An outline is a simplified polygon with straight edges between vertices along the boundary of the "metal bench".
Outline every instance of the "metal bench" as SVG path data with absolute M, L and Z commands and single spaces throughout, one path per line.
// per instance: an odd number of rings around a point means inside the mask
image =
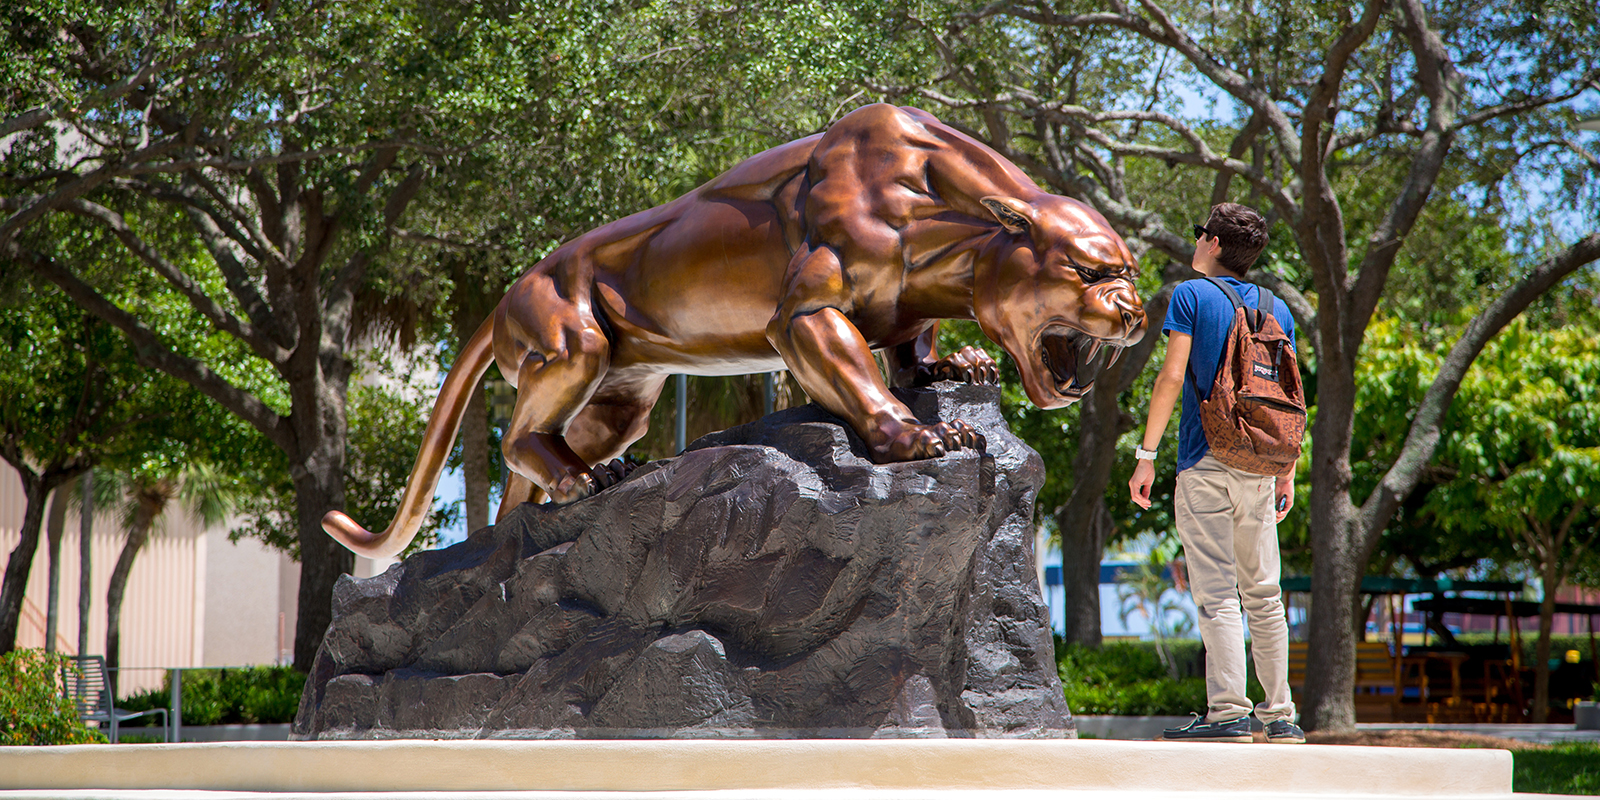
M 103 656 L 67 656 L 62 671 L 62 682 L 67 698 L 73 702 L 81 721 L 98 723 L 107 727 L 111 743 L 118 743 L 121 723 L 128 720 L 155 715 L 161 716 L 163 742 L 170 741 L 167 708 L 157 708 L 144 711 L 133 711 L 115 708 L 108 673 L 105 667 Z M 70 670 L 73 665 L 77 668 L 76 675 Z

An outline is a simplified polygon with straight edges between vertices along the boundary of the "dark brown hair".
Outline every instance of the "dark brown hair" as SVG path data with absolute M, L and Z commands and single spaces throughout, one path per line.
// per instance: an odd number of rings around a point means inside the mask
M 1265 248 L 1268 240 L 1266 222 L 1260 214 L 1247 206 L 1231 203 L 1221 203 L 1213 207 L 1205 227 L 1222 244 L 1217 260 L 1220 265 L 1236 275 L 1243 276 L 1256 261 Z

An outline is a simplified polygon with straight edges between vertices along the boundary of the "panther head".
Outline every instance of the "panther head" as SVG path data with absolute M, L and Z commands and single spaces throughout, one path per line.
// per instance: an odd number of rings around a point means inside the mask
M 1001 196 L 982 197 L 981 202 L 1005 230 L 991 241 L 992 257 L 980 259 L 974 283 L 974 311 L 984 333 L 1003 347 L 1016 363 L 1031 402 L 1043 409 L 1066 407 L 1084 396 L 1101 370 L 1115 361 L 1122 349 L 1142 340 L 1147 321 L 1133 282 L 1139 270 L 1127 246 L 1099 213 L 1074 199 L 1041 193 L 1027 200 Z

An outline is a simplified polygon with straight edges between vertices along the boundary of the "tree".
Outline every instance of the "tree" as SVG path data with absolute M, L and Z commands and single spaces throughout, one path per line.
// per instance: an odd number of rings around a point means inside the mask
M 929 23 L 930 36 L 955 37 L 985 24 L 1026 26 L 1020 41 L 1043 43 L 1075 34 L 1108 37 L 1114 54 L 1154 52 L 1143 75 L 1154 88 L 1107 111 L 1095 110 L 1058 81 L 1007 80 L 982 59 L 952 57 L 939 85 L 905 89 L 982 118 L 990 144 L 1011 156 L 1009 120 L 1018 120 L 1030 150 L 1042 153 L 1047 183 L 1076 191 L 1122 229 L 1178 257 L 1183 236 L 1156 214 L 1116 196 L 1125 158 L 1198 168 L 1216 176 L 1211 200 L 1227 199 L 1237 181 L 1289 230 L 1309 292 L 1269 272 L 1258 277 L 1294 311 L 1317 393 L 1311 452 L 1309 513 L 1313 564 L 1312 649 L 1325 655 L 1309 665 L 1305 718 L 1314 729 L 1341 730 L 1353 727 L 1354 650 L 1351 618 L 1358 608 L 1359 579 L 1385 524 L 1422 476 L 1461 378 L 1487 340 L 1545 291 L 1600 256 L 1600 234 L 1579 235 L 1566 247 L 1529 240 L 1521 268 L 1465 327 L 1412 417 L 1404 445 L 1375 488 L 1363 497 L 1352 494 L 1351 449 L 1358 365 L 1365 333 L 1406 242 L 1442 182 L 1472 186 L 1495 203 L 1520 170 L 1563 168 L 1578 157 L 1557 138 L 1571 116 L 1557 107 L 1598 85 L 1595 10 L 1591 4 L 1555 2 L 1501 9 L 1461 2 L 1428 11 L 1419 0 L 1370 0 L 1357 9 L 1276 4 L 1217 12 L 1213 6 L 1110 0 L 1101 11 L 1037 2 L 999 3 Z M 1184 118 L 1159 102 L 1176 93 L 1176 80 L 1197 81 L 1239 114 L 1226 124 Z M 1391 185 L 1367 184 L 1354 196 L 1347 175 L 1377 168 L 1396 177 Z M 1592 191 L 1588 182 L 1568 179 L 1567 193 Z M 1549 228 L 1531 231 L 1552 242 Z
M 65 298 L 24 281 L 11 281 L 5 302 L 0 304 L 0 344 L 6 348 L 7 358 L 0 361 L 0 394 L 8 398 L 0 407 L 0 455 L 16 470 L 22 482 L 26 505 L 18 544 L 9 557 L 0 594 L 0 652 L 10 652 L 15 645 L 26 586 L 40 536 L 47 497 L 72 478 L 85 472 L 98 460 L 114 456 L 151 427 L 160 425 L 170 387 L 135 366 L 126 344 L 114 330 L 72 306 Z
M 180 3 L 131 10 L 43 4 L 8 11 L 3 71 L 32 79 L 32 85 L 10 97 L 1 129 L 14 133 L 1 192 L 0 253 L 50 280 L 82 307 L 116 327 L 134 344 L 140 362 L 189 383 L 260 432 L 281 452 L 295 489 L 297 536 L 302 563 L 295 664 L 308 668 L 330 618 L 332 582 L 354 559 L 319 528 L 323 512 L 345 506 L 346 408 L 354 333 L 366 327 L 360 313 L 385 306 L 369 298 L 425 289 L 417 275 L 388 267 L 382 256 L 413 198 L 422 190 L 434 155 L 490 135 L 489 108 L 515 115 L 546 52 L 517 44 L 540 37 L 524 18 L 458 17 L 428 2 L 362 5 L 297 2 L 263 4 Z M 127 274 L 108 274 L 41 229 L 63 214 L 116 241 L 139 266 L 139 275 L 165 284 L 136 298 L 119 291 Z M 242 363 L 213 360 L 183 340 L 205 337 L 159 327 L 151 307 L 181 300 L 218 336 L 229 337 L 249 353 Z
M 120 659 L 120 611 L 135 559 L 174 500 L 208 527 L 220 523 L 234 507 L 239 493 L 232 480 L 207 462 L 193 460 L 177 441 L 168 444 L 180 446 L 143 450 L 140 463 L 101 475 L 102 480 L 96 482 L 96 491 L 106 506 L 119 508 L 126 539 L 110 575 L 107 592 L 107 627 L 104 653 L 113 697 L 117 695 Z M 164 459 L 163 455 L 177 455 L 175 459 Z
M 55 653 L 59 630 L 60 566 L 61 550 L 68 499 L 76 487 L 76 480 L 68 480 L 53 491 L 46 519 L 47 567 L 49 571 L 47 586 L 45 648 L 46 653 Z
M 1594 357 L 1592 332 L 1581 329 L 1540 330 L 1514 322 L 1489 345 L 1465 378 L 1458 401 L 1459 413 L 1450 413 L 1442 430 L 1438 465 L 1452 477 L 1428 493 L 1421 512 L 1436 522 L 1441 533 L 1450 538 L 1483 539 L 1486 531 L 1496 534 L 1496 545 L 1539 577 L 1542 595 L 1535 665 L 1534 722 L 1544 722 L 1548 711 L 1550 638 L 1557 592 L 1577 574 L 1600 563 L 1600 423 L 1600 360 Z

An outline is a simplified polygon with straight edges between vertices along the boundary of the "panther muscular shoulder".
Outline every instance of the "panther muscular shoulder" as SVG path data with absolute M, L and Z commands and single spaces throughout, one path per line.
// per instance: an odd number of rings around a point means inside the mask
M 977 434 L 960 419 L 923 425 L 889 391 L 872 353 L 886 351 L 895 383 L 912 384 L 943 378 L 992 383 L 998 375 L 994 361 L 975 347 L 941 358 L 932 345 L 941 319 L 972 319 L 1016 361 L 1027 395 L 1044 409 L 1065 406 L 1089 390 L 1104 344 L 1114 351 L 1141 339 L 1146 321 L 1134 288 L 1135 264 L 1125 244 L 1100 215 L 1077 201 L 1043 192 L 1014 165 L 989 148 L 919 110 L 874 104 L 853 111 L 823 133 L 760 153 L 681 198 L 590 231 L 557 249 L 517 280 L 459 357 L 442 387 L 397 518 L 384 532 L 370 533 L 336 510 L 324 517 L 325 530 L 358 553 L 382 557 L 403 551 L 424 519 L 470 393 L 492 359 L 518 392 L 503 452 L 512 471 L 501 513 L 543 491 L 556 501 L 579 500 L 620 480 L 625 474 L 616 457 L 646 432 L 649 413 L 670 374 L 727 375 L 789 369 L 811 398 L 850 424 L 880 463 L 934 457 L 977 443 Z

